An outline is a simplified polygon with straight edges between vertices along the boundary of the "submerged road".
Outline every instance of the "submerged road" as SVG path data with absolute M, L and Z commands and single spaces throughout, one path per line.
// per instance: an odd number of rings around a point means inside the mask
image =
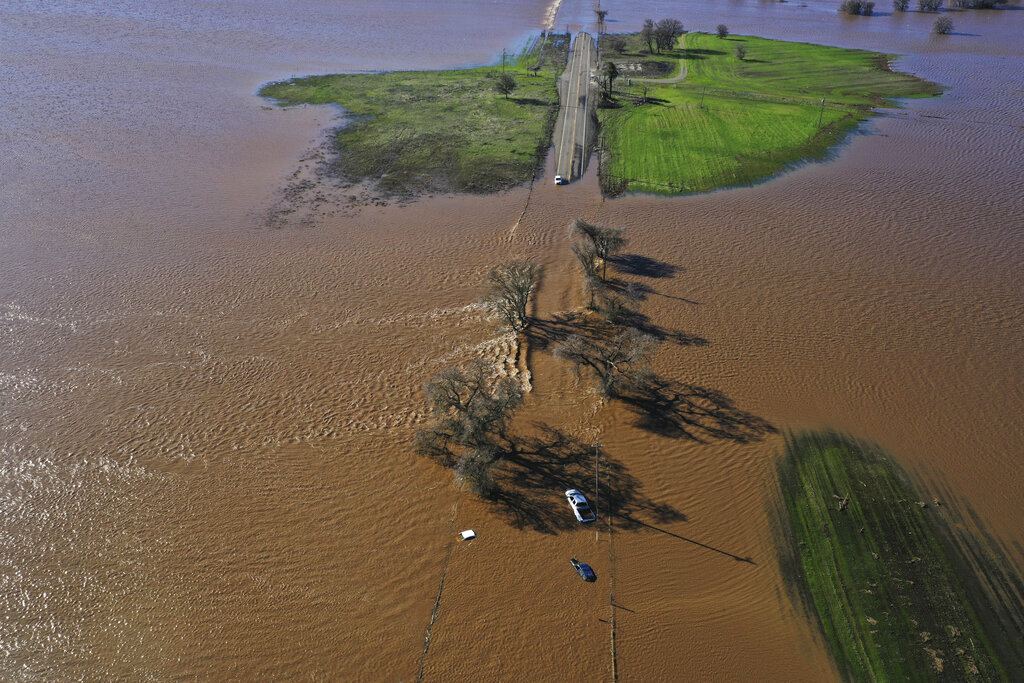
M 556 173 L 568 183 L 583 176 L 596 130 L 597 64 L 596 46 L 592 37 L 586 33 L 578 33 L 572 47 L 568 64 L 559 82 L 560 100 L 560 112 L 556 122 L 553 140 L 556 156 Z

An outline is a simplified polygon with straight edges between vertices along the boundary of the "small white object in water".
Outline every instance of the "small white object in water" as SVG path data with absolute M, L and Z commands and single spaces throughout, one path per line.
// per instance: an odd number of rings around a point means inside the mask
M 476 533 L 473 529 L 463 531 L 458 535 L 460 540 L 464 541 L 471 540 L 476 537 Z

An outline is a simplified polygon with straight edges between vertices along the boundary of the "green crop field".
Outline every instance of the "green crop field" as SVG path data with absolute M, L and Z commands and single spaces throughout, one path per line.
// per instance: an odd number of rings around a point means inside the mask
M 683 37 L 686 78 L 678 84 L 616 80 L 617 108 L 601 108 L 603 151 L 601 172 L 603 189 L 612 194 L 627 190 L 672 194 L 700 192 L 723 186 L 752 183 L 772 176 L 797 161 L 822 158 L 843 135 L 871 115 L 871 108 L 890 98 L 932 96 L 942 92 L 935 84 L 887 69 L 889 56 L 878 53 L 741 36 L 722 39 L 706 34 L 689 34 Z M 733 53 L 736 46 L 743 45 L 748 53 L 742 61 Z M 636 105 L 646 86 L 648 103 Z M 610 55 L 613 61 L 632 59 Z
M 849 679 L 860 681 L 1000 680 L 1008 675 L 978 617 L 988 607 L 971 604 L 955 565 L 952 546 L 945 545 L 937 530 L 941 522 L 928 502 L 918 498 L 879 449 L 839 434 L 810 432 L 789 438 L 778 470 L 788 521 L 789 554 L 783 566 L 795 580 L 818 617 L 827 642 L 841 672 Z
M 338 104 L 351 119 L 336 132 L 332 169 L 347 183 L 371 182 L 386 195 L 412 195 L 428 192 L 486 192 L 505 189 L 531 178 L 539 167 L 548 148 L 558 106 L 556 80 L 565 65 L 569 46 L 567 36 L 551 35 L 507 60 L 505 70 L 516 79 L 518 87 L 507 99 L 494 89 L 502 69 L 500 65 L 462 70 L 389 72 L 374 74 L 342 74 L 300 78 L 264 85 L 259 94 L 284 106 L 300 104 Z M 528 69 L 537 64 L 542 65 L 537 75 Z

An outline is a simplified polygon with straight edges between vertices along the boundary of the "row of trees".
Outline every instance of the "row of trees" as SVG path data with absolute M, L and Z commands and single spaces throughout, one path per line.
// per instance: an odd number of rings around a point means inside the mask
M 951 6 L 961 9 L 992 9 L 1001 4 L 1006 4 L 1008 0 L 951 0 Z M 917 6 L 919 11 L 924 12 L 938 12 L 943 6 L 945 0 L 918 0 Z M 910 0 L 893 0 L 893 6 L 895 11 L 904 12 L 909 8 Z
M 572 334 L 555 349 L 555 356 L 573 363 L 578 374 L 585 372 L 592 375 L 605 395 L 612 396 L 641 380 L 648 372 L 649 359 L 657 343 L 654 338 L 627 324 L 629 311 L 626 300 L 631 297 L 631 289 L 619 290 L 607 278 L 607 265 L 610 258 L 628 243 L 622 229 L 600 226 L 577 218 L 570 226 L 570 234 L 578 239 L 572 244 L 572 250 L 584 275 L 583 287 L 589 298 L 588 307 L 600 314 L 607 325 L 586 333 Z
M 639 300 L 649 291 L 644 285 L 608 278 L 607 264 L 628 243 L 623 231 L 577 219 L 570 226 L 573 252 L 583 272 L 585 289 L 590 295 L 589 313 L 538 323 L 528 313 L 528 302 L 539 280 L 540 266 L 530 261 L 511 261 L 487 272 L 483 304 L 517 334 L 526 334 L 532 324 L 542 328 L 537 338 L 561 337 L 554 356 L 572 363 L 577 374 L 593 377 L 604 395 L 624 401 L 640 417 L 639 425 L 663 435 L 722 438 L 747 443 L 775 430 L 768 422 L 737 409 L 720 391 L 660 378 L 651 371 L 650 360 L 660 340 L 668 338 L 688 345 L 708 342 L 651 326 L 642 314 L 627 309 L 626 301 Z M 433 422 L 416 432 L 416 450 L 451 468 L 474 493 L 503 503 L 518 498 L 514 493 L 499 491 L 495 475 L 497 465 L 506 462 L 506 474 L 520 482 L 517 473 L 527 473 L 523 480 L 537 480 L 523 467 L 532 455 L 546 456 L 552 452 L 549 446 L 537 447 L 511 433 L 511 423 L 524 398 L 523 384 L 500 373 L 483 359 L 438 373 L 425 387 Z M 561 480 L 561 467 L 552 462 L 541 462 L 545 495 Z M 656 272 L 639 268 L 635 261 L 623 256 L 619 262 L 622 272 Z
M 876 3 L 864 0 L 842 0 L 838 7 L 838 11 L 846 14 L 870 16 Z M 990 9 L 999 4 L 1005 4 L 1008 0 L 951 0 L 952 6 L 963 9 Z M 918 10 L 922 12 L 937 12 L 942 9 L 945 0 L 917 0 Z M 910 0 L 893 0 L 893 9 L 898 12 L 906 12 L 910 5 Z
M 494 367 L 481 359 L 460 368 L 449 368 L 437 374 L 424 388 L 433 421 L 416 433 L 416 450 L 453 469 L 472 491 L 484 497 L 492 496 L 496 490 L 495 469 L 515 448 L 508 431 L 511 420 L 523 401 L 523 387 L 519 381 L 496 373 Z M 573 363 L 578 373 L 587 372 L 593 375 L 604 393 L 613 395 L 639 378 L 656 343 L 653 338 L 622 324 L 627 310 L 622 295 L 608 280 L 607 263 L 627 242 L 622 230 L 597 225 L 578 219 L 571 224 L 570 231 L 575 240 L 571 248 L 585 274 L 584 286 L 590 297 L 590 308 L 600 314 L 607 324 L 599 333 L 588 332 L 569 335 L 555 350 L 555 355 Z M 484 306 L 517 336 L 526 333 L 532 321 L 528 306 L 541 274 L 539 264 L 519 259 L 490 270 L 485 277 Z
M 453 468 L 475 493 L 485 497 L 491 495 L 496 487 L 492 470 L 511 450 L 512 444 L 508 434 L 508 425 L 523 399 L 523 388 L 521 382 L 508 377 L 496 377 L 491 365 L 482 360 L 476 360 L 463 368 L 448 368 L 437 375 L 424 387 L 433 420 L 430 425 L 417 431 L 416 446 L 418 452 L 436 458 L 444 465 Z M 491 270 L 486 274 L 483 304 L 516 334 L 522 334 L 529 326 L 528 302 L 540 278 L 540 265 L 530 261 L 511 261 Z
M 953 0 L 953 5 L 958 8 L 965 9 L 992 9 L 999 5 L 1004 5 L 1008 3 L 1008 0 Z

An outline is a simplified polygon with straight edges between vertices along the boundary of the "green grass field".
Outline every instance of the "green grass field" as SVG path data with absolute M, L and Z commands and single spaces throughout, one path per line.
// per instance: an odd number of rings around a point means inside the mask
M 565 64 L 569 47 L 565 36 L 553 35 L 538 41 L 521 54 L 508 59 L 505 69 L 517 79 L 518 87 L 508 99 L 494 90 L 501 66 L 441 71 L 415 71 L 315 76 L 268 84 L 259 93 L 285 106 L 300 104 L 335 104 L 343 106 L 351 120 L 336 132 L 332 170 L 347 183 L 372 182 L 384 195 L 414 195 L 426 192 L 489 192 L 505 189 L 530 179 L 541 164 L 549 144 L 558 106 L 556 80 Z M 543 66 L 535 77 L 528 69 L 539 62 Z
M 763 180 L 802 160 L 823 158 L 830 147 L 871 114 L 871 108 L 891 98 L 933 96 L 942 91 L 936 86 L 911 75 L 888 71 L 888 56 L 878 53 L 741 36 L 722 39 L 706 34 L 684 35 L 686 78 L 677 84 L 639 83 L 627 86 L 624 77 L 615 82 L 621 108 L 601 109 L 603 147 L 601 173 L 602 187 L 612 195 L 626 190 L 673 194 L 691 193 Z M 744 45 L 748 53 L 742 62 L 733 54 L 735 46 Z M 651 103 L 635 106 L 645 86 Z M 612 61 L 631 59 L 610 54 Z
M 878 448 L 838 434 L 811 432 L 789 438 L 778 470 L 789 524 L 789 555 L 783 566 L 797 582 L 820 621 L 827 642 L 839 668 L 846 678 L 859 681 L 1001 680 L 1008 676 L 977 616 L 984 606 L 972 606 L 948 550 L 936 529 L 941 522 L 928 503 L 917 497 Z

